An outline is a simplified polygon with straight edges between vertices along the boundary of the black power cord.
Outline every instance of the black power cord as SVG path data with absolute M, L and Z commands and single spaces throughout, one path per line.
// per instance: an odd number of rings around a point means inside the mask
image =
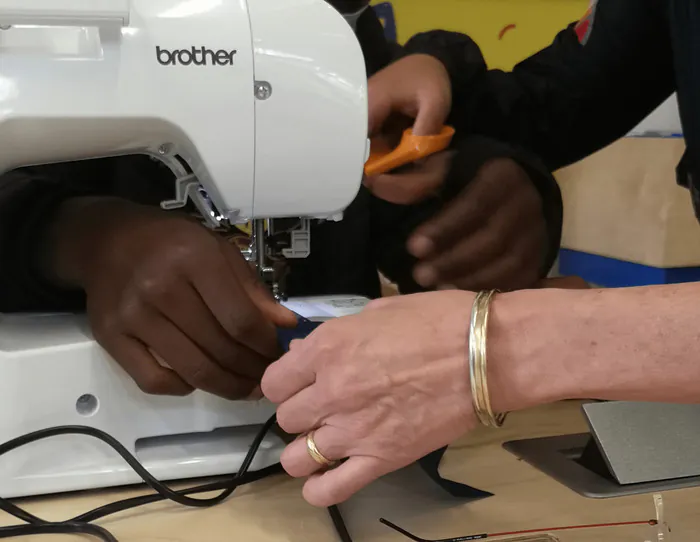
M 127 510 L 164 500 L 169 500 L 188 507 L 210 507 L 219 504 L 231 496 L 238 487 L 257 481 L 268 476 L 282 472 L 281 465 L 277 464 L 252 473 L 248 471 L 264 438 L 276 423 L 276 417 L 272 416 L 263 426 L 254 440 L 238 472 L 233 475 L 219 481 L 183 490 L 175 491 L 152 476 L 128 450 L 110 435 L 98 429 L 84 426 L 64 426 L 41 430 L 16 438 L 0 446 L 0 456 L 30 443 L 60 435 L 70 434 L 88 436 L 102 441 L 116 451 L 155 493 L 127 499 L 108 504 L 65 521 L 50 522 L 31 514 L 8 500 L 0 497 L 0 509 L 25 523 L 17 526 L 0 527 L 0 539 L 20 537 L 43 534 L 81 534 L 91 536 L 103 542 L 119 542 L 112 534 L 102 527 L 93 524 L 96 520 Z M 341 542 L 353 542 L 338 508 L 330 507 L 329 512 Z M 222 490 L 217 496 L 209 498 L 194 498 L 190 495 Z

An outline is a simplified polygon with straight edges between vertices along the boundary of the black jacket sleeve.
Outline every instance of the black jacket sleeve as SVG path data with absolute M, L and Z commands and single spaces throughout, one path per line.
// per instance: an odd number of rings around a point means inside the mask
M 0 175 L 0 271 L 0 312 L 68 311 L 82 308 L 84 304 L 82 292 L 66 291 L 49 284 L 43 280 L 37 264 L 38 246 L 47 224 L 51 223 L 55 213 L 66 199 L 81 195 L 81 191 L 71 188 L 44 176 L 41 170 L 24 169 Z
M 0 268 L 0 312 L 55 312 L 83 310 L 86 297 L 82 291 L 66 290 L 44 280 L 38 262 L 46 232 L 63 203 L 72 198 L 84 196 L 103 196 L 118 197 L 145 204 L 156 204 L 172 194 L 172 176 L 164 167 L 144 156 L 130 156 L 51 165 L 21 169 L 0 175 Z
M 622 137 L 672 94 L 675 88 L 672 50 L 667 21 L 668 3 L 664 0 L 599 0 L 590 17 L 587 32 L 577 32 L 575 23 L 560 33 L 550 46 L 520 63 L 510 72 L 477 69 L 470 60 L 473 41 L 461 34 L 439 31 L 421 34 L 410 40 L 406 47 L 407 52 L 431 54 L 443 61 L 451 76 L 453 88 L 453 111 L 451 121 L 461 134 L 478 134 L 515 144 L 538 155 L 551 171 L 577 161 Z

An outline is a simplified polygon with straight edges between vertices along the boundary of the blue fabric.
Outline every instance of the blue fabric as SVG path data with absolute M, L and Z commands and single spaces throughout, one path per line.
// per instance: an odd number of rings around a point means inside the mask
M 316 328 L 320 326 L 322 322 L 313 322 L 301 316 L 297 315 L 298 325 L 294 328 L 278 328 L 277 333 L 278 341 L 284 352 L 290 351 L 289 350 L 291 342 L 298 339 L 304 339 L 313 332 Z

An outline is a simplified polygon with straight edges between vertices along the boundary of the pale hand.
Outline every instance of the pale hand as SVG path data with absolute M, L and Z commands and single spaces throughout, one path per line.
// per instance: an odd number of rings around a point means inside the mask
M 319 452 L 329 460 L 348 459 L 338 467 L 323 473 L 308 453 L 305 438 L 300 438 L 288 446 L 282 457 L 282 465 L 292 477 L 309 477 L 304 487 L 304 498 L 315 506 L 328 506 L 342 502 L 379 477 L 408 465 L 433 451 L 450 444 L 477 425 L 471 398 L 467 354 L 468 328 L 474 293 L 446 291 L 384 299 L 373 302 L 361 313 L 325 323 L 306 339 L 293 344 L 290 352 L 269 367 L 262 380 L 262 391 L 273 402 L 279 404 L 277 416 L 282 429 L 291 434 L 304 434 L 315 429 L 314 440 Z

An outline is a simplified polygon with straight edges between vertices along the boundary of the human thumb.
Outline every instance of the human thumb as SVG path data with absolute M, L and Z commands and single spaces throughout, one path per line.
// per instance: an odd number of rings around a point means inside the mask
M 439 134 L 443 127 L 449 113 L 449 106 L 441 96 L 427 93 L 417 97 L 417 113 L 415 122 L 413 128 L 413 134 L 417 136 L 426 136 Z
M 229 247 L 233 250 L 226 250 L 226 254 L 241 285 L 249 298 L 268 321 L 278 327 L 294 328 L 297 324 L 297 319 L 294 313 L 282 305 L 277 301 L 252 267 L 242 257 L 240 252 L 237 248 Z
M 259 309 L 265 317 L 277 327 L 289 328 L 293 328 L 298 324 L 296 315 L 277 301 L 270 293 L 264 284 L 256 280 L 248 290 L 248 294 L 253 302 Z

